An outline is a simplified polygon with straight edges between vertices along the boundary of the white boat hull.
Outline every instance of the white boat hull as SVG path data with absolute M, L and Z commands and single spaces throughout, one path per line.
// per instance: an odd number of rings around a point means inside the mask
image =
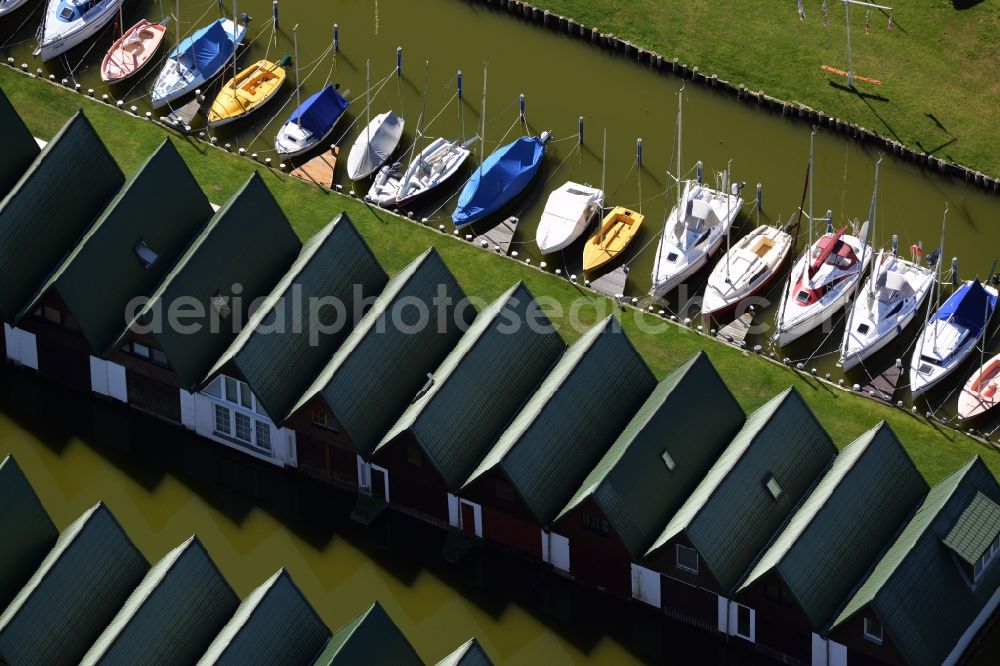
M 7 0 L 0 3 L 0 17 L 13 12 L 25 4 L 29 0 Z
M 99 32 L 111 22 L 117 14 L 120 0 L 105 0 L 100 7 L 82 17 L 70 22 L 61 21 L 56 14 L 60 0 L 49 0 L 42 28 L 42 37 L 39 45 L 39 49 L 43 62 L 47 62 L 79 45 Z
M 702 314 L 709 316 L 723 312 L 735 307 L 743 300 L 752 296 L 772 282 L 787 258 L 794 240 L 788 233 L 774 227 L 764 225 L 756 228 L 743 238 L 719 260 L 708 280 L 701 310 Z M 757 246 L 763 246 L 770 242 L 770 247 L 763 256 L 754 251 Z
M 213 72 L 192 71 L 180 63 L 174 56 L 175 52 L 167 60 L 154 83 L 151 98 L 151 104 L 154 109 L 160 108 L 197 89 L 221 71 L 225 64 Z M 223 28 L 227 34 L 233 35 L 235 30 L 235 48 L 238 49 L 245 35 L 246 27 L 242 25 L 234 25 L 232 21 L 226 19 L 223 23 Z

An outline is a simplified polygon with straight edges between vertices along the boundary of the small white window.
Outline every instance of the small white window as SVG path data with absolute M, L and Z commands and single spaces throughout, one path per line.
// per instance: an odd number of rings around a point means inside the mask
M 235 437 L 243 442 L 250 443 L 252 440 L 251 436 L 252 420 L 246 415 L 240 412 L 235 412 Z
M 883 644 L 883 628 L 880 622 L 873 617 L 865 616 L 864 619 L 863 634 L 866 639 L 879 645 Z
M 271 451 L 270 428 L 267 423 L 258 420 L 255 423 L 255 430 L 256 446 L 269 452 Z
M 767 490 L 771 495 L 774 500 L 778 500 L 783 495 L 783 489 L 773 474 L 769 474 L 765 481 L 765 486 Z
M 134 251 L 138 259 L 143 266 L 148 269 L 154 265 L 158 259 L 158 255 L 141 237 L 134 247 Z
M 676 566 L 681 569 L 693 573 L 697 574 L 699 570 L 699 558 L 698 553 L 695 549 L 684 546 L 680 544 L 676 544 Z
M 673 472 L 676 467 L 676 463 L 672 457 L 667 450 L 664 450 L 661 455 L 661 457 L 669 471 Z
M 219 405 L 215 405 L 215 428 L 216 432 L 227 435 L 231 434 L 230 415 L 230 410 Z

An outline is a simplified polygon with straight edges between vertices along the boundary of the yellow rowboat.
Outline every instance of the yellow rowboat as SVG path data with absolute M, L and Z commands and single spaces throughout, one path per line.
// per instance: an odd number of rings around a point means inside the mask
M 588 239 L 583 252 L 583 271 L 593 270 L 619 257 L 636 235 L 644 217 L 641 213 L 619 206 L 613 209 L 603 220 L 597 232 Z
M 227 81 L 212 103 L 208 117 L 208 127 L 217 127 L 244 117 L 261 107 L 277 93 L 285 79 L 285 70 L 277 64 L 265 60 L 261 60 L 240 72 L 235 78 Z

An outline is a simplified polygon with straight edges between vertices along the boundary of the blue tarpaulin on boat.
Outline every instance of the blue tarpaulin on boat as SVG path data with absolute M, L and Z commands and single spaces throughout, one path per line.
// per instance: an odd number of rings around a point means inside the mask
M 955 322 L 963 326 L 975 335 L 982 330 L 991 317 L 996 307 L 998 297 L 985 289 L 977 279 L 964 284 L 953 294 L 952 294 L 932 318 L 939 320 L 946 320 L 950 318 Z
M 293 112 L 288 123 L 299 123 L 301 117 L 301 126 L 317 136 L 324 136 L 336 123 L 346 110 L 349 103 L 331 84 L 308 98 Z
M 459 199 L 457 207 L 452 216 L 454 224 L 458 227 L 472 223 L 498 210 L 521 192 L 531 181 L 537 172 L 544 154 L 544 142 L 538 137 L 523 137 L 503 147 L 489 156 L 466 183 Z
M 233 36 L 224 29 L 221 19 L 191 36 L 191 42 L 188 47 L 194 60 L 195 68 L 207 76 L 213 76 L 231 57 L 234 51 Z M 187 50 L 182 42 L 181 47 L 182 51 Z

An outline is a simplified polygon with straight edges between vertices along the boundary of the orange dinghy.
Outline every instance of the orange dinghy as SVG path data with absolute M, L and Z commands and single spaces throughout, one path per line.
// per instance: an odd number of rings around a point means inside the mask
M 165 26 L 151 23 L 145 19 L 141 19 L 138 23 L 125 32 L 114 44 L 104 57 L 101 68 L 101 77 L 104 82 L 113 83 L 124 81 L 136 73 L 151 61 L 153 55 L 159 47 L 165 33 Z
M 958 402 L 958 416 L 963 419 L 968 419 L 985 413 L 1000 404 L 1000 354 L 988 361 L 970 377 L 960 395 Z

